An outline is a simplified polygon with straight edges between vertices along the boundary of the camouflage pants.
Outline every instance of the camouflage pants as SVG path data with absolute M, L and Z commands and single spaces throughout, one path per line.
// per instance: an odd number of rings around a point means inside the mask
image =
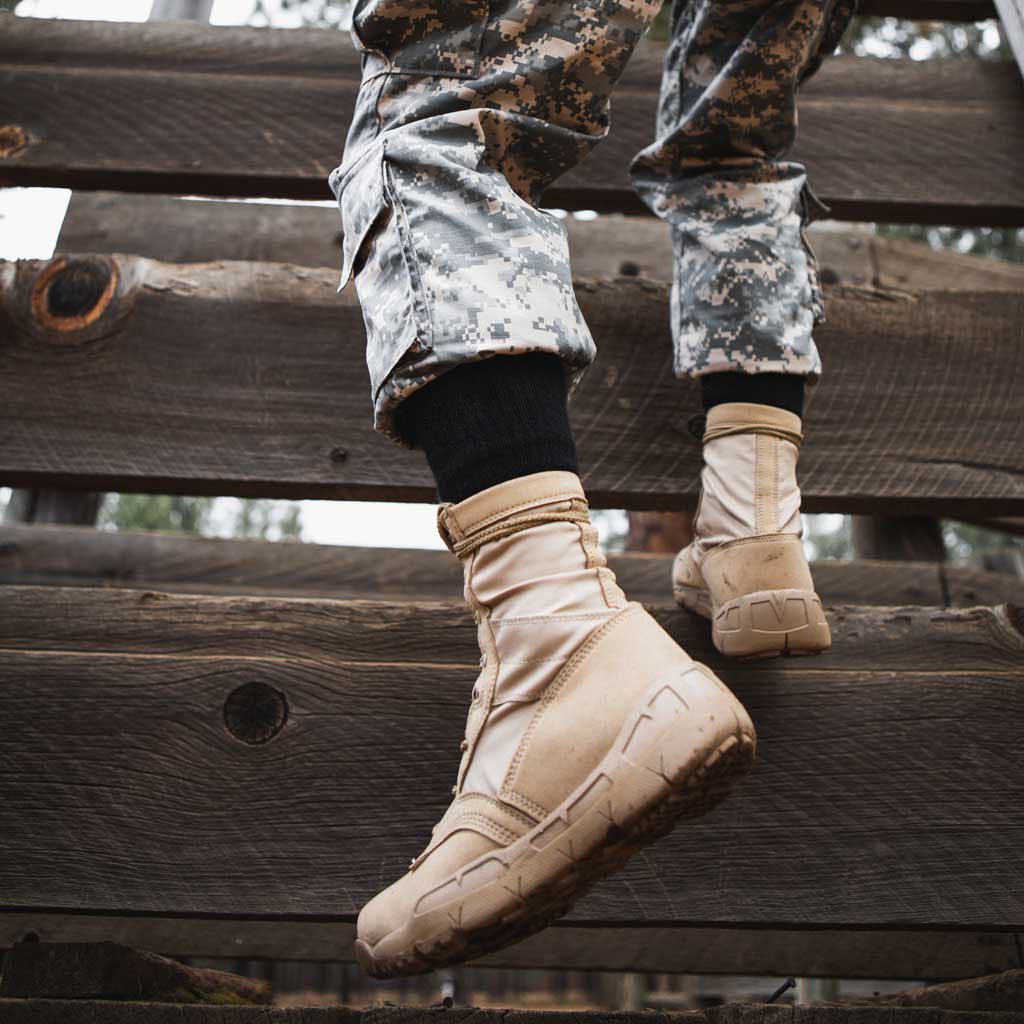
M 537 205 L 545 188 L 590 152 L 609 130 L 609 97 L 634 48 L 661 6 L 660 0 L 355 0 L 353 35 L 363 61 L 362 82 L 342 164 L 329 178 L 341 208 L 344 256 L 341 287 L 354 275 L 367 329 L 367 355 L 377 427 L 401 442 L 392 418 L 401 399 L 462 362 L 504 353 L 546 351 L 562 356 L 570 389 L 595 356 L 594 344 L 574 297 L 564 225 Z M 803 166 L 783 159 L 796 134 L 796 89 L 836 44 L 855 0 L 676 0 L 664 70 L 655 141 L 634 158 L 630 175 L 640 198 L 670 229 L 674 255 L 671 319 L 677 374 L 778 371 L 813 376 L 821 369 L 811 330 L 823 311 L 814 262 L 802 236 L 810 202 Z

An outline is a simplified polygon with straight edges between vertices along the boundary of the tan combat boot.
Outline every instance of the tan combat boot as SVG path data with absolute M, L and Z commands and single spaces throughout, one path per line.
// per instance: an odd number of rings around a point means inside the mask
M 673 591 L 678 604 L 712 619 L 713 643 L 723 654 L 739 657 L 809 654 L 825 651 L 831 644 L 829 628 L 813 584 L 801 540 L 800 493 L 796 480 L 796 463 L 801 436 L 801 418 L 787 411 L 758 404 L 732 403 L 715 406 L 707 416 L 701 496 L 694 524 L 695 540 L 678 554 L 673 567 Z
M 580 480 L 569 472 L 543 472 L 503 483 L 439 511 L 439 528 L 448 545 L 464 563 L 465 595 L 477 618 L 482 670 L 474 686 L 453 801 L 408 873 L 366 905 L 359 916 L 356 950 L 361 966 L 374 977 L 419 973 L 480 956 L 532 934 L 567 912 L 577 898 L 598 879 L 619 868 L 632 853 L 669 831 L 677 818 L 705 813 L 752 764 L 756 733 L 744 708 L 708 668 L 692 661 L 639 604 L 627 602 L 599 550 Z

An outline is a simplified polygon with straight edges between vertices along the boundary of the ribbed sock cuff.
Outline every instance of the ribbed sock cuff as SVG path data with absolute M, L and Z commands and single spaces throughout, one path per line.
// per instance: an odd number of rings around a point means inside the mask
M 803 416 L 806 378 L 801 375 L 781 373 L 762 373 L 720 372 L 702 375 L 700 378 L 704 411 L 708 412 L 717 405 L 734 402 L 751 403 L 773 406 Z
M 459 502 L 483 489 L 516 477 L 549 470 L 577 471 L 576 451 L 567 413 L 563 365 L 559 357 L 548 353 L 531 353 L 512 356 L 496 356 L 460 365 L 412 394 L 397 409 L 396 422 L 403 436 L 414 445 L 422 448 L 435 478 L 440 501 Z

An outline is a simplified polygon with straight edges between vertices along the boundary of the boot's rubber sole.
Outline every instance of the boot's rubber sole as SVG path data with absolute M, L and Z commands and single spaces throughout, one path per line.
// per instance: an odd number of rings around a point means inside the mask
M 356 941 L 355 952 L 363 971 L 376 978 L 415 974 L 470 960 L 520 941 L 563 916 L 596 882 L 619 869 L 631 855 L 671 831 L 678 820 L 701 816 L 716 806 L 753 763 L 757 743 L 753 725 L 739 702 L 702 667 L 691 667 L 670 682 L 656 684 L 628 718 L 611 749 L 599 765 L 560 806 L 510 846 L 483 855 L 419 898 L 410 921 L 373 944 Z M 698 687 L 685 684 L 693 672 L 700 676 Z
M 709 591 L 675 585 L 674 592 L 677 603 L 712 620 L 712 635 L 715 646 L 724 655 L 739 658 L 760 658 L 817 654 L 831 647 L 830 631 L 819 596 L 813 591 L 788 589 L 759 591 L 737 597 L 716 609 L 712 609 Z

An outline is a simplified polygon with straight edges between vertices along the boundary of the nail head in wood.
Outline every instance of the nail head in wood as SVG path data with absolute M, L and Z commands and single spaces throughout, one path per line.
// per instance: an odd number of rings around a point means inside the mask
M 228 697 L 224 706 L 224 721 L 226 729 L 235 738 L 252 746 L 268 742 L 283 728 L 288 716 L 288 705 L 284 694 L 266 684 L 253 682 L 237 687 Z

